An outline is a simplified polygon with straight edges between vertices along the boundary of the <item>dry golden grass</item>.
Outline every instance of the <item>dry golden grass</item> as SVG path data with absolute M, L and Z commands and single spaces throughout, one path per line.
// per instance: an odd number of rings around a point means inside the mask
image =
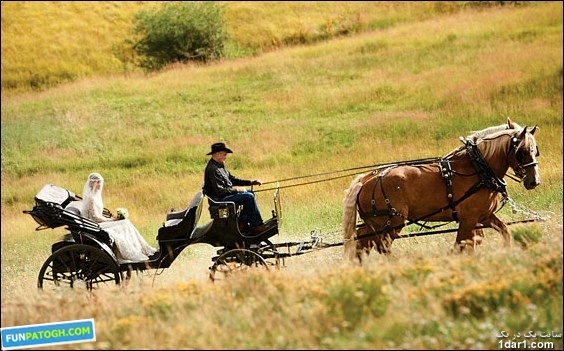
M 492 8 L 487 11 L 464 11 L 395 26 L 383 26 L 373 32 L 298 48 L 286 48 L 255 57 L 222 62 L 212 66 L 180 66 L 149 76 L 91 78 L 45 91 L 2 98 L 2 326 L 95 318 L 97 342 L 52 347 L 48 349 L 185 349 L 497 349 L 496 331 L 524 332 L 532 328 L 562 332 L 562 96 L 560 75 L 562 71 L 562 3 L 547 3 L 537 6 Z M 457 137 L 488 125 L 503 123 L 508 115 L 521 124 L 527 122 L 541 125 L 536 135 L 541 151 L 539 162 L 542 184 L 532 192 L 508 179 L 508 191 L 517 203 L 551 217 L 547 222 L 537 224 L 542 237 L 525 251 L 518 245 L 502 250 L 500 234 L 487 229 L 485 243 L 472 255 L 452 255 L 454 233 L 397 240 L 391 258 L 372 254 L 361 267 L 345 264 L 340 246 L 289 258 L 281 271 L 245 275 L 226 284 L 210 284 L 207 272 L 216 249 L 205 245 L 189 246 L 167 270 L 134 276 L 125 288 L 107 286 L 87 294 L 76 291 L 36 290 L 37 275 L 62 229 L 34 232 L 35 222 L 21 211 L 32 209 L 33 197 L 44 184 L 53 183 L 80 192 L 89 171 L 101 171 L 107 178 L 104 197 L 107 208 L 127 207 L 135 224 L 152 245 L 168 210 L 184 208 L 201 185 L 209 145 L 221 138 L 236 150 L 227 161 L 238 176 L 269 181 L 386 162 L 442 156 L 460 145 Z M 340 242 L 341 200 L 351 178 L 282 189 L 284 219 L 276 242 L 297 241 L 319 226 L 327 242 Z M 412 6 L 435 6 L 439 3 L 385 4 L 387 13 L 400 16 Z M 261 211 L 266 218 L 272 207 L 271 190 L 257 193 Z M 293 28 L 306 17 L 288 3 L 276 3 L 271 6 L 299 13 Z M 368 3 L 334 3 L 362 12 Z M 238 15 L 243 17 L 251 3 L 236 3 Z M 275 20 L 256 16 L 264 28 Z M 502 212 L 504 220 L 513 217 L 508 206 Z M 43 131 L 58 125 L 55 136 Z M 562 348 L 562 339 L 555 340 L 555 348 Z M 239 34 L 251 42 L 252 33 Z M 209 219 L 204 209 L 201 222 Z
M 499 234 L 487 232 L 487 239 L 473 256 L 449 254 L 453 239 L 451 234 L 397 240 L 393 257 L 370 255 L 361 267 L 346 264 L 342 259 L 342 247 L 336 247 L 286 259 L 286 266 L 279 271 L 246 274 L 221 285 L 208 282 L 206 267 L 212 252 L 205 247 L 196 245 L 180 256 L 173 266 L 155 277 L 153 272 L 133 277 L 127 286 L 121 288 L 106 286 L 89 294 L 48 288 L 40 293 L 30 288 L 35 282 L 27 272 L 17 273 L 8 269 L 10 280 L 3 274 L 2 295 L 2 325 L 16 325 L 88 318 L 95 318 L 97 342 L 50 347 L 46 349 L 123 349 L 138 348 L 253 349 L 340 348 L 349 345 L 363 349 L 386 348 L 427 348 L 431 349 L 456 347 L 490 348 L 496 345 L 495 333 L 510 326 L 492 316 L 483 318 L 481 323 L 492 330 L 474 330 L 472 339 L 455 339 L 458 334 L 454 329 L 447 333 L 454 340 L 440 339 L 440 332 L 432 342 L 417 334 L 401 337 L 405 330 L 391 339 L 392 325 L 411 325 L 414 331 L 424 325 L 460 323 L 443 309 L 453 301 L 468 301 L 456 306 L 473 306 L 472 293 L 477 301 L 490 291 L 505 293 L 508 284 L 531 279 L 539 280 L 538 290 L 552 289 L 543 285 L 558 282 L 562 272 L 535 272 L 535 266 L 544 269 L 538 258 L 562 260 L 561 218 L 541 225 L 544 237 L 526 252 L 516 246 L 504 250 Z M 340 281 L 363 302 L 362 294 L 371 294 L 361 282 L 366 279 L 381 286 L 383 300 L 371 308 L 387 306 L 382 314 L 372 309 L 364 311 L 366 320 L 349 325 L 338 317 L 340 307 L 330 294 L 336 281 Z M 525 307 L 538 300 L 532 296 L 515 295 L 513 304 Z M 471 318 L 471 310 L 459 312 Z M 475 308 L 488 306 L 486 301 Z M 358 308 L 363 309 L 369 306 L 360 304 Z M 379 329 L 371 338 L 367 336 Z

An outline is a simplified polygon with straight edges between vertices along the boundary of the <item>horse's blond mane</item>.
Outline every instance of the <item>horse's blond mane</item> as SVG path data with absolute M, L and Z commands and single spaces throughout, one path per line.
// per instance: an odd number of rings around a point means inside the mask
M 494 155 L 505 155 L 509 150 L 508 146 L 509 144 L 505 142 L 491 142 L 494 141 L 499 140 L 499 138 L 506 137 L 511 138 L 515 131 L 511 129 L 507 129 L 490 134 L 480 139 L 475 143 L 480 146 L 480 150 L 484 158 L 488 159 Z
M 498 132 L 508 130 L 522 130 L 523 128 L 518 124 L 512 121 L 508 117 L 507 123 L 496 126 L 492 126 L 478 131 L 474 131 L 474 132 L 466 137 L 466 140 L 471 140 L 475 142 L 479 140 L 483 139 Z

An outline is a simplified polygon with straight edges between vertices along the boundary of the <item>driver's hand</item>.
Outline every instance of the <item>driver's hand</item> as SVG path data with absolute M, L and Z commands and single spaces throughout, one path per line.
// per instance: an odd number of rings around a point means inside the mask
M 259 187 L 262 183 L 259 179 L 255 179 L 251 181 L 252 185 L 259 185 Z

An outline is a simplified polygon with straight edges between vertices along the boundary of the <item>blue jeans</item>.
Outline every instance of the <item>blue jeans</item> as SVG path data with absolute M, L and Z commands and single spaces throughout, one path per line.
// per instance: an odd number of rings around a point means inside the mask
M 230 201 L 234 202 L 237 206 L 242 205 L 243 207 L 239 217 L 239 220 L 245 223 L 249 223 L 251 227 L 254 227 L 263 224 L 262 218 L 256 202 L 254 193 L 250 191 L 239 193 L 223 197 L 220 201 Z

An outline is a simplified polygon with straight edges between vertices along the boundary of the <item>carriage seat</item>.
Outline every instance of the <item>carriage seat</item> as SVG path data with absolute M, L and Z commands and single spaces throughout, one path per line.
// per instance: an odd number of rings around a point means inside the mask
M 85 218 L 82 215 L 82 202 L 80 201 L 73 201 L 67 205 L 64 209 L 62 213 L 66 217 L 72 222 L 80 226 L 82 226 L 86 223 L 84 222 Z
M 171 240 L 189 238 L 197 223 L 198 223 L 201 212 L 201 206 L 203 198 L 203 194 L 200 190 L 193 198 L 185 209 L 181 211 L 171 212 L 167 214 L 164 224 L 158 231 L 157 240 Z
M 89 229 L 97 232 L 101 230 L 100 226 L 95 222 L 87 218 L 82 215 L 82 201 L 77 200 L 69 203 L 63 210 L 62 215 L 70 222 L 69 225 L 77 225 L 86 229 Z
M 48 228 L 56 228 L 62 226 L 67 226 L 67 229 L 74 233 L 84 232 L 94 236 L 111 246 L 113 242 L 108 233 L 101 229 L 98 223 L 82 216 L 81 212 L 82 204 L 79 197 L 67 189 L 51 184 L 46 184 L 35 197 L 36 205 L 33 210 L 28 212 L 40 225 L 36 230 Z
M 36 204 L 33 209 L 34 210 L 28 212 L 40 226 L 35 230 L 39 230 L 47 228 L 55 228 L 69 224 L 61 215 L 64 213 L 64 208 L 68 206 L 73 201 L 77 200 L 75 194 L 61 187 L 51 184 L 46 184 L 35 197 Z
M 228 201 L 215 201 L 205 193 L 205 182 L 202 185 L 202 191 L 203 195 L 207 197 L 208 201 L 208 207 L 211 219 L 226 219 L 232 216 L 237 219 L 242 210 L 243 205 L 237 206 L 234 202 Z
M 232 217 L 238 218 L 243 205 L 237 207 L 234 202 L 228 201 L 216 201 L 208 197 L 208 201 L 210 216 L 213 219 L 226 219 Z
M 67 220 L 71 222 L 69 225 L 73 225 L 75 224 L 86 229 L 88 229 L 95 232 L 102 231 L 98 223 L 94 221 L 83 216 L 82 211 L 82 201 L 76 200 L 69 203 L 64 209 L 62 214 Z
M 82 216 L 81 212 L 82 208 L 82 201 L 80 201 L 76 200 L 78 201 L 73 201 L 70 203 L 65 207 L 65 211 L 71 212 L 72 213 L 78 216 Z

